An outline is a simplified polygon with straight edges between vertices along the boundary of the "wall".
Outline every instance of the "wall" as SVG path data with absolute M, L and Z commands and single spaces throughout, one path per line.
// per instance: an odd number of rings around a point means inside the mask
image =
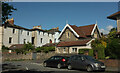
M 71 32 L 69 28 L 66 28 L 66 29 L 62 34 L 60 38 L 60 41 L 74 41 L 78 40 L 75 36 L 72 31 Z M 69 31 L 69 36 L 71 37 L 67 38 L 67 34 Z
M 119 67 L 120 63 L 119 65 L 120 61 L 120 60 L 114 59 L 110 59 L 106 60 L 98 60 L 104 63 L 107 67 Z
M 19 44 L 24 44 L 24 38 L 26 41 L 25 40 L 26 44 L 28 42 L 32 43 L 32 39 L 31 41 L 32 37 L 32 31 L 31 31 L 20 29 L 19 32 L 19 37 L 20 35 L 19 40 Z M 29 35 L 26 34 L 29 32 Z
M 12 45 L 13 44 L 18 44 L 18 31 L 19 29 L 14 28 L 15 29 L 15 33 L 13 33 L 13 28 L 10 27 L 5 27 L 7 28 L 2 27 L 4 28 L 3 31 L 3 45 L 7 46 L 8 47 Z M 12 37 L 12 43 L 10 45 L 9 42 L 9 37 Z
M 14 60 L 27 59 L 28 60 L 29 59 L 33 59 L 33 53 L 27 53 L 26 55 L 24 54 L 16 54 L 15 52 L 13 53 L 4 53 L 3 51 L 2 55 L 2 59 L 3 61 L 8 60 Z M 56 54 L 54 53 L 56 52 L 51 52 L 47 53 L 36 53 L 36 59 L 39 59 L 44 60 Z
M 117 20 L 117 31 L 120 32 L 120 17 L 118 17 Z
M 48 43 L 50 43 L 50 38 L 52 41 L 53 44 L 54 42 L 54 35 L 50 34 L 46 33 L 48 32 L 39 31 L 41 32 L 37 31 L 36 30 L 36 35 L 37 35 L 36 39 L 37 41 L 36 46 L 38 47 L 44 45 Z M 42 44 L 41 42 L 41 37 L 43 40 Z

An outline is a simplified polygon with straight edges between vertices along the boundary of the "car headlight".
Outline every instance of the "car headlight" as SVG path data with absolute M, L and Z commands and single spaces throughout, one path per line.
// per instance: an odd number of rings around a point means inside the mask
M 99 64 L 98 63 L 94 63 L 95 66 L 98 67 L 99 67 Z

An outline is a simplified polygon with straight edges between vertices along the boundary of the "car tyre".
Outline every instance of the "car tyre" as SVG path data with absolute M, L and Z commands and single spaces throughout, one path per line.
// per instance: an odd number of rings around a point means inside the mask
M 68 70 L 72 70 L 72 67 L 69 63 L 68 68 Z
M 58 68 L 60 69 L 62 67 L 61 64 L 58 64 L 57 67 Z
M 47 67 L 47 63 L 45 61 L 43 64 L 44 67 Z
M 90 66 L 91 65 L 87 66 L 87 71 L 89 72 L 93 71 L 92 67 Z

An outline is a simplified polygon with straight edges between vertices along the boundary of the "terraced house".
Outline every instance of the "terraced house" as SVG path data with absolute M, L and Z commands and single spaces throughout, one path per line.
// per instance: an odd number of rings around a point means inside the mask
M 12 19 L 8 19 L 6 22 L 6 25 L 3 24 L 2 27 L 3 33 L 2 31 L 3 40 L 2 40 L 3 42 L 1 43 L 7 47 L 11 47 L 10 46 L 14 45 L 14 47 L 18 47 L 20 44 L 24 44 L 28 42 L 31 43 L 36 47 L 42 46 L 49 43 L 57 43 L 59 42 L 58 37 L 60 33 L 58 26 L 57 28 L 54 28 L 50 30 L 44 30 L 40 27 L 42 26 L 35 26 L 31 29 L 28 29 L 14 24 L 14 22 L 13 17 Z
M 91 46 L 92 39 L 93 40 L 96 38 L 100 38 L 101 36 L 101 35 L 98 28 L 97 24 L 95 24 L 84 26 L 79 26 L 79 27 L 75 25 L 71 25 L 67 24 L 66 25 L 60 34 L 59 39 L 60 41 L 56 48 L 56 53 L 78 53 L 79 49 L 92 49 Z

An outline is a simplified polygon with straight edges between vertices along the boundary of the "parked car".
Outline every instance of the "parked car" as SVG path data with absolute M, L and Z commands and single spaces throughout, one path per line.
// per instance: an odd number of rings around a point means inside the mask
M 105 64 L 97 60 L 90 56 L 86 55 L 74 55 L 70 57 L 68 61 L 68 68 L 69 70 L 74 68 L 79 69 L 85 69 L 89 72 L 90 71 L 98 70 L 105 71 L 106 66 L 104 65 Z
M 69 57 L 63 56 L 53 56 L 48 59 L 44 61 L 43 65 L 44 67 L 48 66 L 60 68 L 63 67 L 67 67 L 67 62 Z

